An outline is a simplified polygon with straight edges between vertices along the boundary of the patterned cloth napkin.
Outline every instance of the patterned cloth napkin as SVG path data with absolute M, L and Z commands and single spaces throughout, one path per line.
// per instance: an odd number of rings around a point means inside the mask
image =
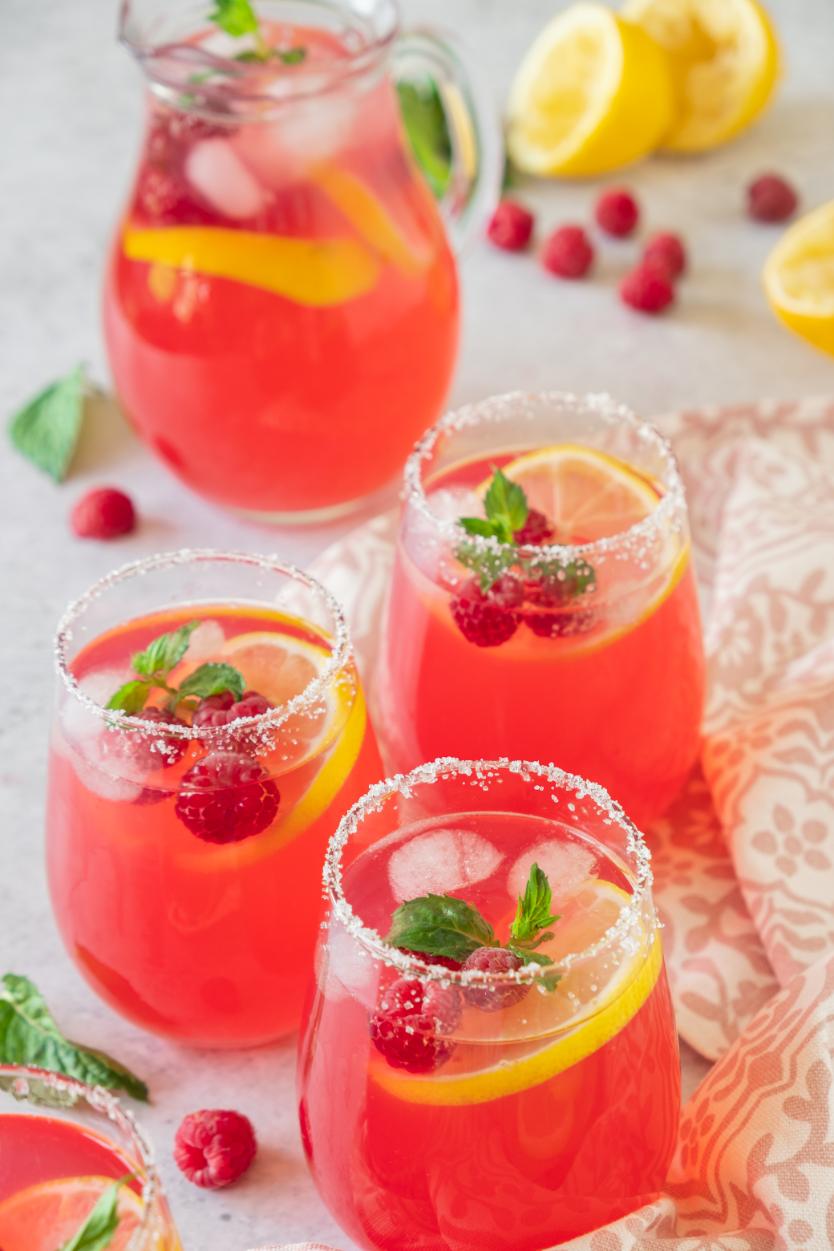
M 687 487 L 709 662 L 709 691 L 701 764 L 672 811 L 651 831 L 658 902 L 681 1037 L 715 1064 L 684 1110 L 677 1153 L 663 1198 L 627 1218 L 566 1245 L 577 1251 L 817 1251 L 834 1246 L 834 663 L 834 401 L 808 400 L 681 413 L 658 422 L 675 446 Z M 346 604 L 365 673 L 372 674 L 380 603 L 391 560 L 392 520 L 381 517 L 319 560 L 317 571 Z M 317 1243 L 273 1251 L 329 1251 Z

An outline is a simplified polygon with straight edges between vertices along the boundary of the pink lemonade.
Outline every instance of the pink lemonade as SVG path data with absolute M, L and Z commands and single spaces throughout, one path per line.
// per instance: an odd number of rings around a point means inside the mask
M 319 990 L 301 1046 L 301 1126 L 311 1168 L 322 1196 L 350 1238 L 372 1251 L 537 1251 L 602 1225 L 650 1200 L 661 1190 L 674 1147 L 679 1113 L 679 1057 L 671 1002 L 651 902 L 622 859 L 572 824 L 536 816 L 482 811 L 436 816 L 398 830 L 360 855 L 343 873 L 344 907 L 336 903 L 318 973 Z M 553 933 L 543 946 L 561 975 L 551 990 L 534 977 L 519 988 L 498 977 L 474 989 L 470 975 L 432 966 L 400 952 L 393 965 L 374 936 L 387 934 L 395 911 L 405 900 L 443 890 L 477 908 L 504 942 L 533 862 L 545 871 L 553 888 Z M 400 1050 L 381 1052 L 379 1021 L 393 1004 L 425 1014 L 405 1018 L 412 1028 L 394 1039 Z M 414 1053 L 415 1033 L 428 1051 L 427 1063 Z
M 602 783 L 641 826 L 663 811 L 682 787 L 697 754 L 704 694 L 704 664 L 699 611 L 680 485 L 595 447 L 572 443 L 503 447 L 426 473 L 417 491 L 410 491 L 397 548 L 380 673 L 384 732 L 393 765 L 401 769 L 452 751 L 473 756 L 517 755 L 548 761 Z M 545 535 L 529 545 L 505 548 L 457 529 L 457 517 L 484 514 L 484 489 L 497 468 L 521 485 Z M 497 554 L 504 573 L 483 593 L 476 572 Z
M 411 443 L 439 412 L 457 352 L 459 311 L 456 269 L 432 194 L 416 168 L 403 133 L 394 83 L 381 69 L 385 45 L 375 46 L 346 11 L 342 33 L 275 22 L 262 24 L 264 39 L 279 55 L 266 64 L 240 63 L 234 42 L 207 30 L 191 36 L 184 45 L 195 57 L 205 50 L 220 58 L 218 71 L 192 75 L 179 94 L 153 81 L 154 58 L 142 59 L 155 87 L 138 172 L 112 246 L 105 291 L 104 322 L 112 371 L 123 407 L 139 432 L 188 485 L 224 506 L 260 515 L 336 512 L 384 484 L 399 468 Z M 160 55 L 162 82 L 176 60 Z
M 340 813 L 380 774 L 378 755 L 349 648 L 338 657 L 335 639 L 308 622 L 280 611 L 200 602 L 131 619 L 90 639 L 71 659 L 70 672 L 81 693 L 103 704 L 130 674 L 131 658 L 163 633 L 199 620 L 186 652 L 167 680 L 178 685 L 199 664 L 232 664 L 274 710 L 262 716 L 220 724 L 188 725 L 189 705 L 177 709 L 184 726 L 155 725 L 159 737 L 112 723 L 79 704 L 73 692 L 64 700 L 53 737 L 47 826 L 49 881 L 55 913 L 66 946 L 88 981 L 111 1005 L 142 1027 L 184 1042 L 209 1046 L 252 1046 L 293 1030 L 298 1021 L 321 912 L 320 868 L 326 842 Z

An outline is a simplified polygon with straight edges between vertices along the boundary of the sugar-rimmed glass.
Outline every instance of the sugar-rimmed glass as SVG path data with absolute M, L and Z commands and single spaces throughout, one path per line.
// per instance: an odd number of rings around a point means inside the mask
M 54 910 L 68 950 L 94 988 L 130 1019 L 160 1034 L 200 1045 L 243 1046 L 264 1042 L 296 1027 L 320 913 L 317 885 L 321 857 L 337 816 L 381 773 L 342 609 L 329 593 L 309 575 L 272 557 L 205 551 L 180 551 L 135 562 L 102 579 L 66 611 L 56 641 L 58 705 L 51 747 L 47 840 L 49 878 Z M 200 622 L 170 680 L 175 686 L 200 663 L 224 663 L 240 669 L 246 687 L 257 690 L 273 707 L 223 724 L 192 724 L 193 704 L 178 706 L 179 723 L 113 713 L 103 705 L 131 674 L 131 656 L 157 636 L 196 620 Z M 167 693 L 152 698 L 164 707 Z
M 376 785 L 343 819 L 328 848 L 324 879 L 330 910 L 317 961 L 317 990 L 300 1043 L 300 1121 L 305 1148 L 320 1194 L 349 1236 L 368 1250 L 539 1251 L 637 1208 L 660 1191 L 675 1144 L 680 1094 L 676 1032 L 652 898 L 649 853 L 638 830 L 602 788 L 551 766 L 519 761 L 463 761 L 448 757 Z M 385 943 L 393 912 L 405 900 L 446 892 L 479 909 L 502 943 L 533 862 L 546 872 L 553 889 L 553 937 L 541 948 L 555 963 L 496 974 L 441 966 Z
M 105 1182 L 134 1174 L 126 1207 L 136 1227 L 124 1251 L 180 1251 L 180 1243 L 175 1232 L 149 1142 L 130 1111 L 108 1091 L 38 1069 L 0 1064 L 0 1233 L 5 1251 L 24 1251 L 24 1242 L 13 1241 L 12 1229 L 18 1234 L 22 1211 L 31 1231 L 38 1208 L 34 1188 L 60 1180 L 80 1181 L 72 1212 L 91 1210 Z M 72 1228 L 49 1230 L 62 1243 L 78 1231 L 70 1217 Z M 30 1251 L 32 1241 L 27 1237 L 25 1251 Z
M 478 757 L 507 753 L 551 761 L 603 783 L 640 825 L 662 812 L 680 789 L 697 755 L 704 689 L 704 659 L 683 486 L 670 446 L 654 428 L 608 397 L 515 393 L 486 400 L 447 415 L 418 443 L 405 468 L 405 498 L 379 668 L 380 729 L 389 764 L 400 770 L 449 751 Z M 545 513 L 577 497 L 566 539 L 555 523 L 545 541 L 511 550 L 494 538 L 464 533 L 457 519 L 484 514 L 483 491 L 496 466 L 525 483 L 529 501 Z M 505 574 L 482 596 L 480 573 L 492 569 Z M 575 495 L 558 497 L 564 480 Z M 562 465 L 562 478 L 554 477 L 553 464 Z

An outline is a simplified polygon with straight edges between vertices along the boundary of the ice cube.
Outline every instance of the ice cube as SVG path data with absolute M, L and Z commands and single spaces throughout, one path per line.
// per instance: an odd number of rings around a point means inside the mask
M 436 829 L 414 837 L 391 854 L 388 867 L 389 882 L 395 899 L 400 902 L 430 893 L 446 893 L 459 890 L 485 880 L 493 874 L 504 858 L 502 853 L 488 840 L 470 831 L 454 829 Z
M 427 496 L 428 509 L 440 522 L 450 522 L 462 517 L 485 517 L 483 502 L 476 492 L 466 487 L 449 487 L 430 492 Z
M 528 848 L 516 861 L 509 872 L 508 888 L 513 899 L 523 895 L 532 865 L 536 863 L 548 877 L 553 894 L 554 901 L 568 898 L 577 892 L 587 879 L 597 875 L 597 858 L 591 849 L 576 842 L 565 839 L 545 841 Z
M 72 695 L 66 695 L 60 714 L 61 729 L 66 740 L 77 747 L 88 745 L 99 737 L 103 730 L 103 719 Z M 131 676 L 127 670 L 93 670 L 78 680 L 79 690 L 97 705 L 104 707 L 112 696 Z
M 218 621 L 209 619 L 201 622 L 191 635 L 188 648 L 188 659 L 201 662 L 218 654 L 221 650 L 225 641 L 225 633 Z
M 73 752 L 71 758 L 77 776 L 87 790 L 107 800 L 128 803 L 134 802 L 142 793 L 143 787 L 126 778 L 113 775 L 98 767 L 95 760 L 86 758 L 77 752 Z
M 343 100 L 340 92 L 331 101 L 321 95 L 306 104 L 299 103 L 278 122 L 239 127 L 234 139 L 235 147 L 240 159 L 265 186 L 280 191 L 290 183 L 314 176 L 315 166 L 335 158 L 340 154 L 354 125 L 353 111 Z
M 263 187 L 224 138 L 210 138 L 197 143 L 188 154 L 185 166 L 186 177 L 193 187 L 221 214 L 231 219 L 240 220 L 255 216 L 264 205 L 267 197 Z
M 338 1000 L 350 996 L 370 1009 L 375 1005 L 379 970 L 378 963 L 344 927 L 332 920 L 325 945 L 319 947 L 316 963 L 316 969 L 319 987 L 327 998 Z
M 70 760 L 82 784 L 89 790 L 105 799 L 131 803 L 141 794 L 142 786 L 124 777 L 115 764 L 102 750 L 103 738 L 108 732 L 102 717 L 72 696 L 67 694 L 60 712 L 59 729 L 55 736 L 55 748 Z M 79 689 L 102 708 L 114 694 L 131 676 L 126 670 L 93 670 L 78 680 Z

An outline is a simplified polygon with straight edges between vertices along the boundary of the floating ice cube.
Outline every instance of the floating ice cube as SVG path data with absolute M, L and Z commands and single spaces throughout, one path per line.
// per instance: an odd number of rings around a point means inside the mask
M 188 660 L 202 661 L 214 656 L 221 651 L 225 640 L 225 634 L 219 622 L 210 619 L 202 621 L 190 636 L 188 651 Z
M 327 998 L 337 1000 L 350 996 L 369 1008 L 375 1005 L 379 969 L 377 964 L 367 951 L 337 922 L 332 922 L 325 945 L 320 945 L 316 959 L 316 975 L 320 989 Z
M 330 101 L 323 95 L 317 95 L 314 102 L 298 103 L 280 121 L 254 126 L 241 125 L 233 139 L 239 157 L 264 186 L 280 191 L 292 182 L 315 176 L 315 166 L 333 159 L 341 153 L 354 124 L 353 110 L 345 104 L 340 92 Z
M 97 767 L 97 760 L 83 757 L 77 752 L 73 752 L 71 758 L 75 772 L 86 789 L 107 800 L 128 803 L 134 802 L 142 793 L 143 787 L 128 779 L 105 772 L 101 767 Z M 92 744 L 94 751 L 96 744 Z
M 449 487 L 436 490 L 427 495 L 427 501 L 430 512 L 441 522 L 450 522 L 462 517 L 481 517 L 485 516 L 483 502 L 474 490 L 464 487 Z
M 61 709 L 58 730 L 55 737 L 55 747 L 70 760 L 83 785 L 92 792 L 106 799 L 131 803 L 142 792 L 142 786 L 122 776 L 113 760 L 108 758 L 103 750 L 104 738 L 108 731 L 101 717 L 72 696 L 67 695 Z M 102 708 L 114 693 L 129 679 L 130 674 L 124 670 L 109 669 L 92 671 L 78 680 L 80 690 Z
M 103 731 L 103 722 L 100 716 L 72 696 L 66 695 L 61 709 L 60 720 L 63 735 L 68 742 L 79 748 L 98 739 Z M 104 707 L 112 696 L 131 677 L 127 670 L 93 670 L 78 680 L 79 690 L 97 705 Z
M 388 868 L 389 880 L 394 898 L 399 902 L 431 893 L 447 893 L 484 881 L 493 874 L 503 859 L 502 853 L 486 839 L 470 831 L 451 829 L 435 829 L 422 835 L 416 835 L 391 855 Z
M 549 878 L 554 900 L 565 899 L 576 893 L 588 878 L 597 875 L 597 857 L 589 848 L 572 841 L 552 840 L 537 844 L 526 851 L 516 860 L 509 873 L 508 888 L 512 897 L 516 898 L 523 894 L 533 863 L 537 864 Z
M 436 525 L 420 510 L 410 506 L 405 512 L 403 524 L 404 543 L 412 559 L 428 578 L 437 581 L 444 581 L 447 576 L 454 580 L 459 571 L 446 538 L 438 533 Z M 441 523 L 451 522 L 462 516 L 483 516 L 483 505 L 475 493 L 465 488 L 444 488 L 430 494 L 427 499 L 430 512 Z
M 185 171 L 188 181 L 219 213 L 231 219 L 240 220 L 255 216 L 264 205 L 266 198 L 265 190 L 225 138 L 210 138 L 197 143 L 191 150 L 186 160 Z

